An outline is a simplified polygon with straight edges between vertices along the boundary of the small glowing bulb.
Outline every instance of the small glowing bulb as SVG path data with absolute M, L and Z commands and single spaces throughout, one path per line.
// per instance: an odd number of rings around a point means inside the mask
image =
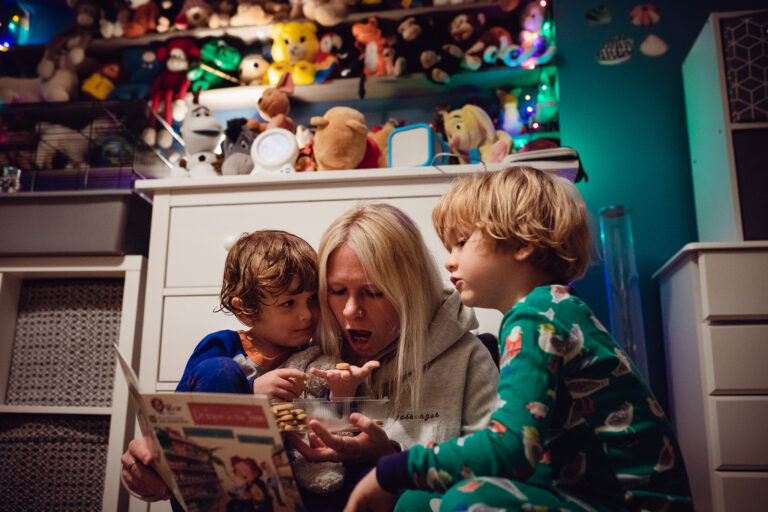
M 14 30 L 16 26 L 16 24 L 12 22 L 10 23 L 9 23 L 8 27 L 10 30 Z
M 543 30 L 546 31 L 550 29 L 550 22 L 545 22 L 543 26 Z
M 535 124 L 534 122 L 532 126 L 534 130 L 539 128 L 539 123 L 535 122 Z
M 529 106 L 526 108 L 526 112 L 530 114 L 531 113 L 533 112 L 533 107 Z
M 525 100 L 530 100 L 531 98 L 532 97 L 528 94 L 525 95 Z
M 541 88 L 542 91 L 546 91 L 547 89 L 547 85 L 545 84 L 546 85 L 542 85 Z
M 19 21 L 19 17 L 18 15 L 14 15 L 12 19 L 12 21 L 17 22 Z
M 542 7 L 546 7 L 547 3 L 547 1 L 545 0 L 540 0 L 540 6 Z
M 3 47 L 7 48 L 9 47 L 9 43 L 7 41 L 3 43 Z

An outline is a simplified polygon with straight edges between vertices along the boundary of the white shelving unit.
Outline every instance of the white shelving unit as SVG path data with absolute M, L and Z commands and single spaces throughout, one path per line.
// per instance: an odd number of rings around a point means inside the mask
M 129 361 L 139 362 L 141 320 L 143 312 L 146 260 L 140 256 L 116 257 L 68 257 L 0 258 L 0 359 L 0 418 L 10 421 L 21 417 L 56 421 L 78 416 L 90 417 L 108 423 L 108 437 L 105 449 L 106 466 L 103 478 L 103 495 L 99 509 L 106 511 L 124 510 L 128 502 L 127 494 L 120 485 L 120 457 L 134 433 L 134 412 L 129 406 L 127 385 L 116 366 L 112 383 L 85 382 L 81 386 L 74 383 L 69 392 L 75 400 L 79 394 L 87 395 L 90 388 L 105 385 L 111 389 L 110 406 L 25 405 L 23 397 L 8 404 L 10 374 L 15 371 L 20 373 L 15 376 L 22 381 L 48 379 L 45 374 L 40 374 L 45 368 L 12 367 L 15 343 L 25 343 L 30 341 L 17 333 L 17 320 L 20 296 L 26 283 L 55 279 L 65 279 L 75 283 L 79 280 L 106 278 L 116 278 L 122 281 L 122 298 L 119 308 L 119 328 L 115 342 Z M 58 312 L 62 319 L 47 324 L 45 329 L 33 333 L 37 338 L 56 339 L 53 330 L 79 318 L 77 311 L 62 310 Z M 56 504 L 57 496 L 39 496 L 49 505 L 42 507 L 37 503 L 26 503 L 25 509 L 42 509 L 71 510 L 71 504 Z M 55 478 L 55 469 L 62 464 L 57 460 L 51 460 L 49 465 L 39 468 L 41 482 Z M 76 371 L 63 365 L 55 368 L 56 375 L 50 375 L 51 387 L 60 380 L 56 378 Z M 98 355 L 102 361 L 113 356 L 111 346 L 94 342 L 94 350 L 109 351 Z M 2 472 L 9 471 L 12 463 L 26 463 L 4 459 Z M 50 351 L 68 351 L 69 347 L 52 345 Z M 96 467 L 84 467 L 82 471 L 91 472 L 97 471 Z M 88 304 L 98 311 L 103 304 Z M 91 332 L 95 339 L 101 333 Z M 82 326 L 86 332 L 90 326 Z

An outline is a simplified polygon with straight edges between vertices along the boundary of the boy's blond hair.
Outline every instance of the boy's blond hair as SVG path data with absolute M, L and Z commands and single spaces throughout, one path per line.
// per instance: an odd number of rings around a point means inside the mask
M 468 236 L 477 229 L 490 239 L 497 241 L 497 248 L 502 250 L 527 245 L 535 247 L 530 262 L 562 282 L 569 283 L 583 276 L 591 261 L 592 246 L 585 204 L 575 186 L 567 179 L 529 167 L 512 167 L 493 172 L 481 172 L 456 180 L 433 209 L 432 218 L 435 229 L 444 243 L 451 230 L 461 232 Z
M 249 234 L 244 234 L 237 240 L 228 253 L 225 265 L 222 288 L 220 294 L 221 308 L 237 315 L 250 316 L 258 314 L 262 306 L 271 304 L 270 300 L 285 292 L 298 293 L 318 290 L 317 253 L 304 239 L 286 232 L 277 230 L 260 230 Z M 292 287 L 295 278 L 299 281 L 297 287 Z M 232 303 L 235 298 L 239 299 L 237 306 Z
M 418 394 L 424 370 L 429 326 L 442 303 L 443 286 L 437 265 L 417 226 L 404 212 L 389 204 L 375 203 L 357 205 L 337 218 L 324 233 L 319 245 L 319 267 L 320 279 L 319 298 L 321 313 L 318 330 L 323 352 L 335 356 L 341 356 L 343 332 L 327 304 L 328 292 L 326 283 L 328 258 L 335 250 L 345 244 L 355 252 L 368 278 L 382 293 L 398 313 L 400 324 L 395 355 L 396 369 L 391 381 L 383 382 L 374 375 L 372 391 L 378 396 L 391 395 L 396 402 L 406 389 L 405 380 L 407 374 L 411 391 L 411 404 L 419 404 Z

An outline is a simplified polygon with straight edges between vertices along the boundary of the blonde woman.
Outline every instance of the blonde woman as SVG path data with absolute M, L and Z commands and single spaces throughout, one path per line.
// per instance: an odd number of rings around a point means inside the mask
M 353 437 L 334 436 L 315 423 L 310 445 L 296 442 L 297 450 L 312 460 L 376 459 L 382 455 L 430 441 L 438 442 L 486 428 L 498 378 L 498 372 L 489 352 L 469 330 L 478 326 L 474 314 L 460 302 L 459 292 L 444 287 L 435 261 L 415 224 L 404 212 L 387 203 L 358 205 L 337 218 L 325 232 L 319 245 L 319 301 L 321 305 L 319 332 L 323 352 L 358 365 L 370 360 L 378 360 L 381 364 L 358 394 L 390 398 L 390 412 L 381 430 L 363 415 L 353 415 L 352 421 L 360 427 L 362 433 Z

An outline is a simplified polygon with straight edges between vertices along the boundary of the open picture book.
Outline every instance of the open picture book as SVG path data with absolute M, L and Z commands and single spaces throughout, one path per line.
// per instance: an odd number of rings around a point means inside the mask
M 281 512 L 304 511 L 297 487 L 268 397 L 260 395 L 179 392 L 175 393 L 141 393 L 135 373 L 115 346 L 118 359 L 129 388 L 130 397 L 134 404 L 142 436 L 152 444 L 154 458 L 153 467 L 172 491 L 174 497 L 187 512 L 219 511 L 224 512 L 268 511 Z

